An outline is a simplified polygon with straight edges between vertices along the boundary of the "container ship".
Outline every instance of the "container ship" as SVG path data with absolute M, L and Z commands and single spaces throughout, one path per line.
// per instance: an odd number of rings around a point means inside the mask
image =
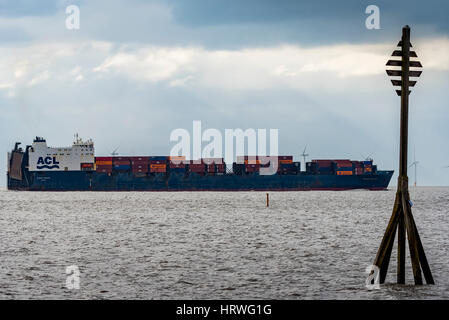
M 324 159 L 307 162 L 305 170 L 301 170 L 301 162 L 295 162 L 292 156 L 269 156 L 277 161 L 276 170 L 271 174 L 262 174 L 263 169 L 271 164 L 262 162 L 258 156 L 239 156 L 232 165 L 224 163 L 223 159 L 210 159 L 187 160 L 183 157 L 157 156 L 108 156 L 96 157 L 92 140 L 84 141 L 77 136 L 71 147 L 49 147 L 44 138 L 36 137 L 32 144 L 23 149 L 20 142 L 16 143 L 14 149 L 8 153 L 7 186 L 9 190 L 40 191 L 253 191 L 337 190 L 361 189 L 376 190 L 383 190 L 387 188 L 394 172 L 379 170 L 372 160 L 362 161 L 352 161 L 348 159 Z

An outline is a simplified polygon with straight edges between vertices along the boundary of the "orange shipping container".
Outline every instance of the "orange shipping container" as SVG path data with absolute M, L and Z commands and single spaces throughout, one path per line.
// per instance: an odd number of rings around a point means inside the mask
M 353 172 L 351 171 L 337 171 L 337 175 L 353 175 Z
M 164 169 L 166 168 L 166 164 L 150 164 L 150 168 L 153 169 L 159 169 L 164 168 Z
M 98 165 L 112 165 L 112 160 L 97 160 L 96 163 Z

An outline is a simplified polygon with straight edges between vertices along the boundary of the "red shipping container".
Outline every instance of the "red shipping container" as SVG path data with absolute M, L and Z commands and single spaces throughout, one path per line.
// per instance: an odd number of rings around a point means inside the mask
M 189 166 L 189 170 L 193 172 L 204 172 L 205 170 L 205 165 L 203 164 L 190 164 Z
M 128 158 L 132 161 L 140 161 L 147 162 L 149 161 L 149 157 L 139 156 L 133 156 Z
M 149 162 L 150 161 L 148 161 L 132 160 L 131 163 L 133 165 L 144 165 L 148 166 Z
M 256 172 L 260 170 L 260 165 L 258 164 L 249 164 L 245 165 L 245 171 L 248 172 Z
M 114 157 L 95 157 L 95 161 L 111 161 L 113 158 Z
M 330 167 L 332 164 L 333 160 L 312 160 L 312 162 L 317 163 L 318 166 L 321 167 Z
M 101 166 L 96 166 L 96 171 L 99 172 L 105 172 L 109 173 L 112 172 L 112 166 L 104 165 L 99 165 Z
M 218 173 L 225 173 L 225 164 L 217 164 L 216 167 Z
M 112 157 L 113 162 L 118 161 L 130 161 L 131 159 L 131 157 Z

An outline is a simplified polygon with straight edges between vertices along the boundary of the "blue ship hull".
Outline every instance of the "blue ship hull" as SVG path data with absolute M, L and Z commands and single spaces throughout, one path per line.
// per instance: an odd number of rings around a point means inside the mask
M 301 173 L 289 175 L 259 175 L 258 173 L 238 175 L 234 174 L 212 175 L 202 176 L 192 172 L 187 175 L 180 173 L 150 173 L 139 176 L 129 172 L 122 172 L 102 173 L 90 171 L 31 172 L 24 170 L 24 176 L 22 180 L 14 180 L 8 175 L 8 189 L 13 190 L 44 191 L 252 191 L 283 191 L 306 190 L 343 190 L 358 189 L 383 190 L 387 188 L 394 171 L 378 171 L 372 174 L 342 176 L 331 174 L 327 175 L 319 174 Z

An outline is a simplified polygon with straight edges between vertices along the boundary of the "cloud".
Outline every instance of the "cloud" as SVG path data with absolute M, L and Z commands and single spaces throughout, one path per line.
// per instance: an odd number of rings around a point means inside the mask
M 283 86 L 304 90 L 314 90 L 313 86 L 319 86 L 320 90 L 347 89 L 335 82 L 323 81 L 323 75 L 340 82 L 343 78 L 349 81 L 356 78 L 385 74 L 385 64 L 394 48 L 391 44 L 382 44 L 353 44 L 307 47 L 290 45 L 261 48 L 251 48 L 239 50 L 211 50 L 195 47 L 144 47 L 134 51 L 119 52 L 107 58 L 93 70 L 99 73 L 119 74 L 137 82 L 161 82 L 194 86 L 212 87 L 231 90 L 260 89 Z M 415 46 L 426 69 L 443 71 L 448 70 L 449 60 L 449 39 L 445 37 L 437 39 L 418 40 Z

